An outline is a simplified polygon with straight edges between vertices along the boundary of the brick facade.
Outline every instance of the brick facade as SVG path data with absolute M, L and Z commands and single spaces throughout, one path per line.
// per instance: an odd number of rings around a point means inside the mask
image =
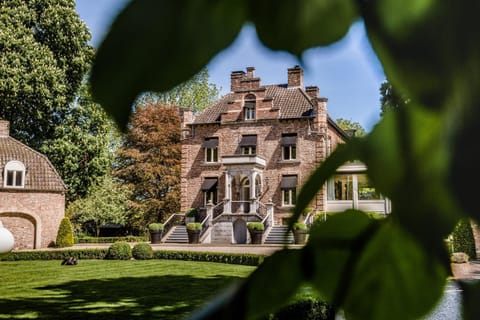
M 0 219 L 5 227 L 13 234 L 15 242 L 15 249 L 31 249 L 44 248 L 54 244 L 61 220 L 64 216 L 65 204 L 65 186 L 60 177 L 46 157 L 9 136 L 9 126 L 8 121 L 0 120 Z M 18 163 L 25 168 L 19 181 L 20 185 L 9 186 L 7 169 L 10 163 Z
M 286 206 L 282 201 L 282 176 L 297 176 L 297 191 L 315 167 L 323 162 L 327 154 L 346 139 L 346 135 L 327 115 L 327 99 L 319 97 L 318 87 L 312 86 L 303 89 L 303 70 L 297 66 L 288 70 L 288 84 L 262 86 L 260 78 L 254 76 L 254 67 L 247 68 L 247 72 L 237 71 L 231 73 L 231 92 L 215 104 L 195 117 L 188 116 L 189 122 L 184 123 L 185 132 L 182 147 L 181 204 L 182 212 L 189 207 L 205 207 L 203 184 L 207 178 L 218 178 L 217 190 L 217 203 L 229 198 L 226 193 L 228 189 L 227 185 L 231 185 L 231 201 L 250 200 L 248 195 L 242 194 L 245 180 L 250 184 L 257 183 L 255 200 L 265 203 L 271 199 L 274 204 L 275 224 L 282 224 L 282 220 L 290 215 L 291 206 Z M 227 164 L 226 158 L 242 155 L 242 137 L 246 135 L 256 135 L 255 156 L 260 161 L 256 165 L 234 164 Z M 289 135 L 295 137 L 296 158 L 291 160 L 284 160 L 282 138 Z M 207 162 L 205 156 L 205 138 L 217 138 L 218 162 Z M 325 204 L 325 192 L 321 190 L 312 204 L 315 209 L 323 211 Z M 254 107 L 254 119 L 248 119 L 246 108 Z M 232 209 L 232 214 L 238 209 Z M 231 179 L 227 184 L 226 179 Z

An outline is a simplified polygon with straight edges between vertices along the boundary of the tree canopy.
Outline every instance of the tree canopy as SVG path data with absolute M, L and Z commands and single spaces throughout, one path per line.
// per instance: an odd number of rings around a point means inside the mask
M 68 214 L 71 216 L 71 220 L 79 224 L 92 223 L 98 236 L 101 227 L 108 223 L 126 225 L 128 216 L 128 198 L 129 194 L 128 190 L 113 179 L 111 175 L 106 174 L 90 189 L 87 196 L 70 203 L 67 209 Z
M 0 41 L 1 45 L 0 66 L 0 117 L 10 121 L 12 136 L 38 150 L 45 140 L 55 138 L 55 127 L 61 124 L 72 103 L 93 58 L 93 49 L 88 43 L 90 36 L 88 29 L 76 12 L 74 0 L 60 0 L 56 1 L 40 0 L 23 1 L 19 0 L 7 0 L 0 3 Z
M 341 129 L 348 131 L 349 130 L 354 130 L 355 134 L 354 136 L 359 137 L 366 135 L 366 131 L 365 130 L 361 125 L 361 124 L 348 119 L 339 118 L 335 120 L 335 121 Z
M 231 290 L 193 317 L 197 319 L 259 318 L 284 305 L 302 283 L 309 282 L 333 307 L 343 310 L 349 319 L 420 319 L 433 308 L 443 294 L 450 266 L 444 240 L 463 216 L 479 220 L 476 189 L 464 187 L 479 178 L 476 132 L 479 126 L 480 46 L 476 40 L 480 22 L 477 16 L 480 1 L 426 1 L 408 0 L 360 1 L 350 0 L 328 1 L 197 1 L 193 2 L 137 0 L 130 2 L 118 16 L 100 47 L 93 66 L 92 83 L 95 97 L 116 119 L 122 128 L 126 128 L 132 102 L 143 91 L 165 91 L 192 77 L 219 52 L 231 44 L 245 22 L 254 24 L 262 44 L 273 50 L 285 50 L 299 57 L 306 49 L 330 45 L 345 36 L 352 23 L 360 18 L 365 24 L 368 37 L 392 85 L 411 99 L 406 107 L 385 114 L 369 134 L 341 145 L 314 171 L 301 188 L 290 224 L 294 223 L 331 176 L 347 161 L 359 160 L 367 165 L 369 177 L 376 189 L 392 201 L 392 213 L 387 219 L 371 220 L 365 212 L 351 210 L 338 214 L 311 229 L 308 243 L 301 250 L 285 249 L 270 256 L 235 290 Z M 477 298 L 480 294 L 480 283 L 461 283 L 463 299 L 463 315 L 465 319 L 478 319 Z
M 380 91 L 381 98 L 380 99 L 381 107 L 381 111 L 380 115 L 383 116 L 387 112 L 391 110 L 394 111 L 405 106 L 409 101 L 407 97 L 397 92 L 397 91 L 390 82 L 386 81 L 381 84 Z
M 108 116 L 101 106 L 92 102 L 89 90 L 89 86 L 85 83 L 82 87 L 74 104 L 65 114 L 62 123 L 55 128 L 54 137 L 45 141 L 39 150 L 46 154 L 55 166 L 67 186 L 67 203 L 86 196 L 91 186 L 98 184 L 105 175 L 111 172 L 114 156 L 114 151 L 120 143 L 119 133 L 114 123 Z
M 180 177 L 181 145 L 180 141 L 181 135 L 179 108 L 148 103 L 136 107 L 132 117 L 130 126 L 123 144 L 117 151 L 114 176 L 122 182 L 132 193 L 130 207 L 132 215 L 129 219 L 133 227 L 143 227 L 152 222 L 163 221 L 171 214 L 179 211 L 180 205 Z
M 218 99 L 219 91 L 215 84 L 209 82 L 209 76 L 208 69 L 205 68 L 188 80 L 178 85 L 172 89 L 166 92 L 151 92 L 147 93 L 142 96 L 143 103 L 163 104 L 169 106 L 177 106 L 186 107 L 196 111 L 201 111 L 214 103 Z

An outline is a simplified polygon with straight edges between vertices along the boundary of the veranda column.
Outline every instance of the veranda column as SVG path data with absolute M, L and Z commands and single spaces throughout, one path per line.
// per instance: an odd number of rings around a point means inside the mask
M 231 176 L 228 170 L 226 170 L 225 173 L 225 189 L 224 208 L 224 213 L 231 213 L 231 201 L 232 197 L 231 182 Z
M 209 200 L 206 206 L 206 210 L 207 216 L 206 226 L 208 227 L 212 225 L 213 211 L 214 206 L 211 200 Z
M 266 204 L 267 215 L 269 217 L 267 218 L 268 226 L 273 226 L 274 222 L 274 205 L 272 201 L 272 199 L 269 199 L 267 203 Z
M 252 170 L 250 173 L 249 180 L 250 178 L 250 213 L 256 213 L 257 211 L 256 192 L 256 183 L 255 185 L 256 172 Z

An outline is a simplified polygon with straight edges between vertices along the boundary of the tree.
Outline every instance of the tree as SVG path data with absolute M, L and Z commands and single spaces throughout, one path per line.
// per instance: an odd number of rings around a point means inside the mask
M 113 122 L 107 115 L 100 105 L 92 102 L 87 83 L 81 87 L 80 93 L 73 106 L 67 111 L 61 124 L 55 128 L 54 137 L 45 141 L 40 149 L 50 160 L 55 166 L 67 186 L 67 203 L 86 196 L 90 187 L 99 183 L 103 176 L 111 172 L 115 149 L 119 146 L 119 134 Z
M 46 139 L 52 139 L 55 135 L 55 128 L 63 123 L 65 115 L 74 99 L 85 73 L 90 66 L 93 56 L 93 49 L 88 43 L 90 36 L 88 29 L 76 12 L 74 0 L 60 0 L 56 1 L 42 0 L 23 1 L 19 0 L 7 0 L 0 3 L 0 41 L 1 45 L 0 66 L 0 117 L 11 121 L 12 136 L 38 150 Z
M 145 226 L 152 222 L 163 221 L 171 214 L 179 211 L 180 187 L 180 174 L 181 148 L 180 139 L 181 135 L 179 109 L 148 103 L 145 105 L 137 106 L 131 120 L 131 125 L 126 135 L 124 145 L 117 151 L 116 167 L 113 174 L 132 191 L 131 206 L 132 217 L 130 222 L 136 227 Z
M 380 100 L 381 104 L 381 117 L 387 112 L 391 110 L 396 110 L 399 108 L 403 107 L 407 104 L 409 100 L 406 96 L 399 93 L 393 86 L 390 82 L 386 81 L 381 84 L 380 91 L 381 96 Z
M 349 209 L 311 228 L 308 242 L 301 250 L 285 249 L 270 256 L 239 286 L 193 317 L 199 319 L 260 318 L 285 304 L 304 282 L 310 283 L 328 303 L 345 312 L 349 319 L 418 319 L 428 313 L 442 297 L 450 266 L 444 240 L 462 217 L 480 220 L 476 188 L 468 188 L 469 183 L 480 179 L 478 167 L 478 128 L 480 124 L 480 92 L 480 46 L 477 40 L 479 2 L 465 1 L 409 1 L 390 0 L 380 1 L 229 1 L 225 0 L 182 3 L 173 0 L 160 2 L 139 0 L 129 3 L 115 21 L 100 47 L 92 69 L 93 96 L 115 117 L 121 128 L 126 127 L 131 105 L 137 95 L 146 90 L 165 91 L 191 77 L 234 40 L 244 23 L 253 23 L 263 44 L 272 50 L 285 50 L 298 56 L 311 47 L 330 45 L 345 36 L 352 23 L 361 19 L 365 24 L 368 36 L 390 82 L 409 96 L 408 107 L 385 113 L 381 120 L 367 136 L 340 145 L 310 176 L 301 188 L 290 224 L 290 228 L 332 175 L 347 161 L 360 160 L 368 167 L 368 174 L 376 189 L 392 201 L 392 214 L 385 219 L 371 220 L 365 212 Z M 480 283 L 461 283 L 463 315 L 466 319 L 479 319 L 477 299 L 480 294 Z M 163 77 L 151 77 L 156 72 Z
M 204 68 L 187 81 L 180 84 L 167 92 L 157 93 L 150 92 L 143 95 L 141 104 L 150 103 L 159 105 L 161 104 L 169 106 L 178 106 L 190 108 L 196 111 L 200 111 L 206 108 L 212 104 L 218 99 L 219 91 L 215 84 L 209 82 L 208 68 Z
M 337 118 L 339 119 L 336 119 L 336 123 L 340 126 L 340 128 L 347 131 L 348 130 L 354 130 L 356 138 L 357 137 L 361 137 L 366 135 L 366 131 L 365 130 L 358 122 L 354 122 L 351 120 L 341 118 Z
M 129 192 L 127 188 L 119 184 L 109 175 L 105 175 L 99 182 L 91 188 L 87 196 L 71 203 L 67 209 L 67 213 L 71 216 L 72 221 L 79 224 L 93 223 L 96 231 L 96 236 L 99 236 L 100 227 L 108 223 L 125 225 L 127 221 Z

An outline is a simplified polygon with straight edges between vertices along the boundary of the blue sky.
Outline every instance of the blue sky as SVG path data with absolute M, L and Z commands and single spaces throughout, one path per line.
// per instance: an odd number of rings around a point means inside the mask
M 361 20 L 353 25 L 344 39 L 328 47 L 310 49 L 303 53 L 304 85 L 317 85 L 320 89 L 320 96 L 328 98 L 328 113 L 333 119 L 344 118 L 360 123 L 368 132 L 379 119 L 380 110 L 379 93 L 380 84 L 386 79 L 383 70 L 368 41 L 363 24 Z M 256 67 L 255 74 L 262 79 L 262 84 L 278 84 L 287 82 L 287 69 L 300 63 L 295 57 L 285 52 L 274 52 L 263 46 L 257 38 L 254 26 L 246 24 L 232 45 L 220 53 L 210 61 L 208 68 L 211 82 L 216 84 L 221 90 L 222 95 L 228 93 L 230 86 L 230 72 L 238 70 L 244 70 L 250 66 Z M 92 35 L 92 45 L 98 46 L 115 16 L 129 0 L 76 0 L 76 7 L 81 19 L 87 24 Z

